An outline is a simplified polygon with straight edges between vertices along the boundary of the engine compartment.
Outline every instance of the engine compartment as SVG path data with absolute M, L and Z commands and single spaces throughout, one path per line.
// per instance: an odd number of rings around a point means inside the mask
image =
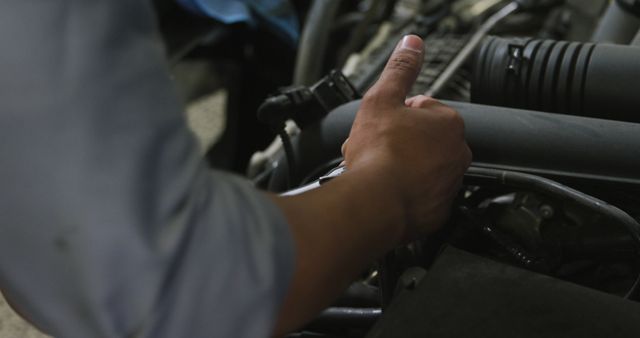
M 396 250 L 370 266 L 333 306 L 293 337 L 452 337 L 469 336 L 488 337 L 537 336 L 631 337 L 640 334 L 639 280 L 640 209 L 640 102 L 634 84 L 640 73 L 640 47 L 632 46 L 640 25 L 640 17 L 631 1 L 459 1 L 394 1 L 384 20 L 367 19 L 370 12 L 389 8 L 370 0 L 352 36 L 322 58 L 298 61 L 306 67 L 296 69 L 299 85 L 310 85 L 318 69 L 340 67 L 358 92 L 364 92 L 376 79 L 399 37 L 410 32 L 424 37 L 427 48 L 424 66 L 412 93 L 432 95 L 459 110 L 465 121 L 467 140 L 475 156 L 449 222 L 441 232 Z M 261 173 L 253 178 L 258 186 L 278 193 L 309 184 L 321 185 L 317 180 L 340 163 L 340 146 L 348 134 L 359 103 L 355 101 L 336 108 L 322 119 L 295 132 L 287 155 L 281 150 L 261 166 Z M 340 13 L 339 7 L 324 9 L 339 21 L 353 12 Z M 321 46 L 306 54 L 324 55 Z M 307 35 L 318 38 L 323 32 L 313 31 Z M 364 21 L 368 27 L 357 30 Z

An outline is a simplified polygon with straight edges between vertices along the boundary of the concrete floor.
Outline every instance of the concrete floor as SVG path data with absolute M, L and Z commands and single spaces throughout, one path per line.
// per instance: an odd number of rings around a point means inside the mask
M 0 293 L 0 338 L 45 338 L 50 337 L 40 332 L 20 317 L 11 309 L 2 295 Z

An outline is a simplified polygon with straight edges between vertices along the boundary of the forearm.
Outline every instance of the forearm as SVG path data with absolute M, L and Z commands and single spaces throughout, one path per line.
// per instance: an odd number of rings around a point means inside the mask
M 390 186 L 372 170 L 361 170 L 354 172 L 349 172 L 316 190 L 295 197 L 273 197 L 276 203 L 283 211 L 290 225 L 296 247 L 296 266 L 292 283 L 279 315 L 275 333 L 282 334 L 301 325 L 333 301 L 363 268 L 397 244 L 403 236 L 403 210 L 397 199 L 390 196 Z

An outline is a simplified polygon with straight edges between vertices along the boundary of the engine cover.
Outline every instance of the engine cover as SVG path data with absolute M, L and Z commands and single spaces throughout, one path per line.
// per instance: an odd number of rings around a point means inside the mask
M 391 304 L 369 334 L 367 338 L 444 337 L 506 338 L 517 337 L 563 337 L 640 337 L 640 304 L 546 276 L 499 263 L 449 246 L 424 278 L 414 289 L 400 294 Z

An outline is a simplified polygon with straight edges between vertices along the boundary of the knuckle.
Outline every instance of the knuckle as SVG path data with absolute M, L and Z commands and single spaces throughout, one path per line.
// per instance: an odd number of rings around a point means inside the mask
M 381 103 L 382 100 L 380 91 L 377 86 L 370 88 L 363 96 L 362 100 L 362 104 L 365 106 L 375 106 Z
M 454 109 L 449 107 L 445 108 L 447 109 L 443 109 L 443 113 L 444 117 L 449 124 L 450 124 L 452 128 L 455 128 L 461 131 L 465 131 L 464 130 L 465 125 L 464 120 L 460 114 Z

